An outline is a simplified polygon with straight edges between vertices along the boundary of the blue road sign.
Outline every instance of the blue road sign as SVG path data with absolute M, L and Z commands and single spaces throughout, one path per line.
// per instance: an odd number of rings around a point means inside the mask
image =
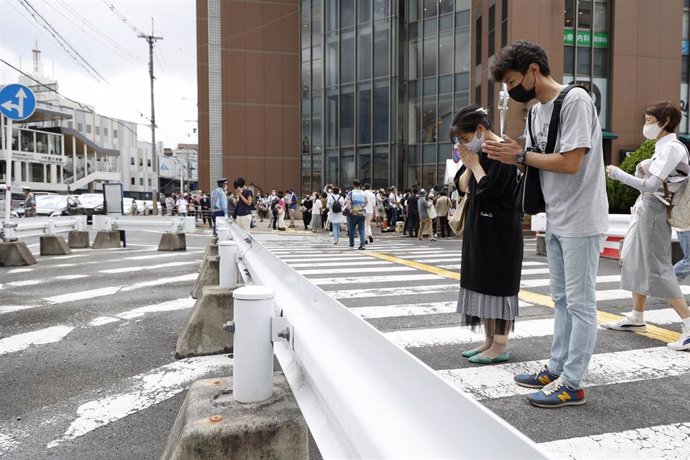
M 34 93 L 26 86 L 19 84 L 11 84 L 4 87 L 0 92 L 0 112 L 9 119 L 18 121 L 27 119 L 32 116 L 36 108 L 36 99 Z

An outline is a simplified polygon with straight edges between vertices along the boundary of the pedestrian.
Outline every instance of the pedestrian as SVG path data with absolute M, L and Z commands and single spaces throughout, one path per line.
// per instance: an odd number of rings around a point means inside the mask
M 391 215 L 389 221 L 391 227 L 395 228 L 398 217 L 399 205 L 400 199 L 397 193 L 397 190 L 395 186 L 391 186 L 389 189 L 389 194 L 388 198 L 390 209 Z
M 541 390 L 527 396 L 528 402 L 539 407 L 556 407 L 585 404 L 585 393 L 581 385 L 593 352 L 597 334 L 596 277 L 603 234 L 608 230 L 608 205 L 604 172 L 602 134 L 596 107 L 588 92 L 580 88 L 571 89 L 562 101 L 559 127 L 552 151 L 545 152 L 549 136 L 548 131 L 555 100 L 566 88 L 551 77 L 546 53 L 539 45 L 522 41 L 517 41 L 502 50 L 492 64 L 493 81 L 507 83 L 510 97 L 521 104 L 536 98 L 537 102 L 527 116 L 535 130 L 534 141 L 527 135 L 525 151 L 514 139 L 503 135 L 503 142 L 487 139 L 483 148 L 489 158 L 511 165 L 538 169 L 544 198 L 547 223 L 545 238 L 548 256 L 551 295 L 555 306 L 553 339 L 550 361 L 534 373 L 515 375 L 517 385 Z
M 35 195 L 32 193 L 30 188 L 23 186 L 22 189 L 25 195 L 24 206 L 24 217 L 36 217 L 36 202 Z
M 380 189 L 376 194 L 376 199 L 375 218 L 376 226 L 382 228 L 384 227 L 384 223 L 387 219 L 386 211 L 388 206 L 387 204 L 387 198 L 384 190 Z
M 418 210 L 419 191 L 417 188 L 413 188 L 409 196 L 405 201 L 406 205 L 406 225 L 409 237 L 418 237 L 418 234 L 420 222 L 419 209 Z
M 277 194 L 277 198 L 278 198 L 276 206 L 277 223 L 276 224 L 278 231 L 286 231 L 284 219 L 286 212 L 286 203 L 284 197 L 284 192 L 280 190 Z
M 253 192 L 246 185 L 244 177 L 238 177 L 234 182 L 235 196 L 237 196 L 238 201 L 234 213 L 233 218 L 240 227 L 249 234 L 250 232 L 252 220 Z
M 201 211 L 202 221 L 204 225 L 211 225 L 210 210 L 210 199 L 206 194 L 202 192 L 201 198 L 199 203 Z
M 347 193 L 346 204 L 346 209 L 348 210 L 347 221 L 349 244 L 350 249 L 354 249 L 354 237 L 355 228 L 357 228 L 359 236 L 359 250 L 364 250 L 366 245 L 365 234 L 365 208 L 367 204 L 367 199 L 365 193 L 360 188 L 360 181 L 356 178 L 353 182 L 353 190 Z
M 327 205 L 329 197 L 333 195 L 333 187 L 330 192 L 322 193 L 317 193 L 318 198 L 321 202 L 321 218 L 323 229 L 330 231 L 332 236 L 332 226 L 328 219 L 328 209 Z
M 269 210 L 269 228 L 276 229 L 277 217 L 277 206 L 279 199 L 275 190 L 272 190 L 271 193 L 267 199 Z
M 304 223 L 305 230 L 309 230 L 312 217 L 312 211 L 314 203 L 314 198 L 312 194 L 308 194 L 301 200 L 301 208 L 303 220 L 303 225 Z
M 226 191 L 226 194 L 228 202 L 228 206 L 227 215 L 230 216 L 234 216 L 235 214 L 235 209 L 237 205 L 239 200 L 235 192 L 235 187 L 232 188 L 234 189 Z
M 667 206 L 659 197 L 665 195 L 665 189 L 674 194 L 688 179 L 690 168 L 687 149 L 676 137 L 675 130 L 681 120 L 681 111 L 671 101 L 661 101 L 645 107 L 645 123 L 642 130 L 644 137 L 656 141 L 654 154 L 651 159 L 642 161 L 636 168 L 638 174 L 633 176 L 612 165 L 607 166 L 608 176 L 638 190 L 641 194 L 632 210 L 634 222 L 626 235 L 622 253 L 621 288 L 632 292 L 632 312 L 622 320 L 604 324 L 605 328 L 621 331 L 646 332 L 646 323 L 644 319 L 644 309 L 648 296 L 665 298 L 682 320 L 682 332 L 679 339 L 666 345 L 673 350 L 690 350 L 690 310 L 678 283 L 678 278 L 672 265 L 671 248 L 672 229 L 668 222 Z
M 426 191 L 424 189 L 420 190 L 417 202 L 417 208 L 419 220 L 418 238 L 421 242 L 424 238 L 425 232 L 428 232 L 431 241 L 436 241 L 433 235 L 432 224 L 429 214 L 429 210 L 433 205 L 428 198 Z
M 365 222 L 365 236 L 369 243 L 373 243 L 374 240 L 372 232 L 371 223 L 374 217 L 374 213 L 376 202 L 376 198 L 375 194 L 371 190 L 371 184 L 365 182 L 364 187 L 364 192 L 367 200 L 367 204 L 365 208 L 366 215 Z
M 173 209 L 175 206 L 175 200 L 170 192 L 169 194 L 167 194 L 165 199 L 166 215 L 168 216 L 172 216 L 173 214 Z
M 290 228 L 295 228 L 295 223 L 294 223 L 297 212 L 298 200 L 298 196 L 294 193 L 293 189 L 289 189 L 285 197 L 285 200 L 288 206 L 288 213 L 290 221 Z
M 438 216 L 438 226 L 441 239 L 442 238 L 452 238 L 451 230 L 448 223 L 448 217 L 452 204 L 445 191 L 442 191 L 438 193 L 440 195 L 436 202 L 436 208 Z
M 210 217 L 214 236 L 217 235 L 216 217 L 226 217 L 228 210 L 228 203 L 226 195 L 227 185 L 227 180 L 224 176 L 217 180 L 217 188 L 213 190 L 210 201 L 211 205 L 211 212 Z
M 473 363 L 488 364 L 507 361 L 510 355 L 507 349 L 508 337 L 518 315 L 518 295 L 523 254 L 523 241 L 520 216 L 517 212 L 513 195 L 517 171 L 515 166 L 489 159 L 481 150 L 482 142 L 490 140 L 500 142 L 501 138 L 491 131 L 492 122 L 487 110 L 476 105 L 469 105 L 461 109 L 454 117 L 451 132 L 451 137 L 460 154 L 463 165 L 456 175 L 454 182 L 459 191 L 469 196 L 469 205 L 463 234 L 460 288 L 457 309 L 461 316 L 461 323 L 474 329 L 480 326 L 484 329 L 485 339 L 483 345 L 461 353 Z
M 339 241 L 341 228 L 341 224 L 345 222 L 345 218 L 342 212 L 345 206 L 345 199 L 341 196 L 339 187 L 333 187 L 333 192 L 327 202 L 327 209 L 329 210 L 328 217 L 328 221 L 331 223 L 333 240 L 334 240 L 334 245 L 337 245 Z
M 311 219 L 310 223 L 311 231 L 315 233 L 317 232 L 321 232 L 323 228 L 322 215 L 322 201 L 318 192 L 313 192 L 312 198 L 313 204 L 311 215 Z
M 177 211 L 178 215 L 183 217 L 187 217 L 188 203 L 184 196 L 180 195 L 177 200 L 175 204 Z

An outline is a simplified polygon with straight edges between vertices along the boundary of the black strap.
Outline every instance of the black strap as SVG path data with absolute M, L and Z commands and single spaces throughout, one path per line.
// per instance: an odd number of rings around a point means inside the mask
M 554 102 L 554 105 L 549 125 L 549 129 L 547 137 L 547 142 L 544 153 L 553 153 L 555 147 L 556 139 L 560 126 L 560 113 L 564 98 L 571 89 L 578 88 L 586 89 L 579 85 L 571 84 L 564 88 Z M 533 107 L 528 118 L 528 128 L 533 149 L 537 147 L 532 131 L 532 117 L 535 105 Z

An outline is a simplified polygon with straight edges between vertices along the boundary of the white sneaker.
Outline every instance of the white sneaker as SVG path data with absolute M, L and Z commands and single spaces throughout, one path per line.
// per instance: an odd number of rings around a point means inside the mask
M 682 327 L 682 332 L 678 340 L 667 344 L 667 348 L 678 351 L 690 350 L 690 328 Z
M 642 332 L 646 332 L 646 322 L 634 320 L 626 316 L 622 319 L 618 321 L 614 322 L 610 322 L 602 325 L 608 329 L 621 331 Z

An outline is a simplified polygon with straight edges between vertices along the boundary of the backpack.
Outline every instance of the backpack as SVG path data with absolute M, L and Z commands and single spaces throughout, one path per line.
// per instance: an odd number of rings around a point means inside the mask
M 336 198 L 338 199 L 334 199 L 334 201 L 332 205 L 332 210 L 334 213 L 338 213 L 342 212 L 342 208 L 341 197 Z
M 668 191 L 668 188 L 666 180 L 663 184 L 665 200 L 671 204 L 667 208 L 667 220 L 672 227 L 683 229 L 690 227 L 690 187 L 688 187 L 688 182 L 690 178 L 686 178 L 685 180 L 678 190 L 671 197 Z M 687 154 L 687 149 L 683 144 L 679 142 L 685 149 Z

